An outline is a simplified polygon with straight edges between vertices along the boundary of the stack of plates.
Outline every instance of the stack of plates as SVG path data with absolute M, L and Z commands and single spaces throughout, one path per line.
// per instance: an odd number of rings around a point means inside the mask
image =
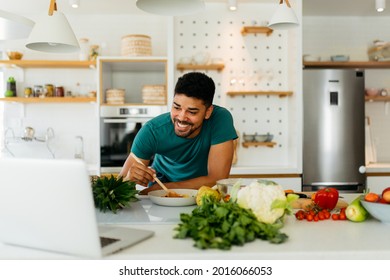
M 124 104 L 125 100 L 125 90 L 123 89 L 108 89 L 106 92 L 106 100 L 107 104 Z
M 142 93 L 143 103 L 150 104 L 158 104 L 165 105 L 166 103 L 166 89 L 165 85 L 144 85 L 142 89 Z

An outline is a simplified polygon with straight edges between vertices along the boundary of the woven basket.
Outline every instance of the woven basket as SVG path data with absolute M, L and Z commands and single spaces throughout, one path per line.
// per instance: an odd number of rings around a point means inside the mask
M 109 104 L 124 104 L 125 102 L 125 90 L 123 89 L 108 89 L 106 92 L 106 103 Z
M 148 104 L 160 104 L 165 105 L 166 103 L 166 89 L 165 85 L 144 85 L 142 89 L 142 93 L 143 103 Z
M 121 46 L 121 55 L 124 56 L 151 56 L 152 54 L 151 38 L 149 36 L 145 35 L 134 34 L 132 35 L 127 35 L 122 37 Z

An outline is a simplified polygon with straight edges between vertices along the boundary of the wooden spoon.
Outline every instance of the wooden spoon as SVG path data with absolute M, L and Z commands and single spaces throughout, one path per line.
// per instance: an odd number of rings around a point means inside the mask
M 181 195 L 169 189 L 155 176 L 154 177 L 155 181 L 160 185 L 162 189 L 163 189 L 168 193 L 168 197 L 183 197 L 183 195 Z M 136 161 L 144 166 L 146 165 L 135 155 L 136 154 L 131 153 L 130 154 Z

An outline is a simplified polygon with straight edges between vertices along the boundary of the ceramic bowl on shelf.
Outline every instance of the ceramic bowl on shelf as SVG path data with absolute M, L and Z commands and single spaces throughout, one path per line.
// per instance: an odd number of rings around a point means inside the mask
M 381 203 L 375 202 L 368 202 L 364 200 L 361 200 L 362 206 L 368 211 L 371 216 L 380 221 L 384 223 L 390 224 L 390 204 Z
M 268 132 L 266 142 L 271 142 L 273 140 L 274 136 L 273 134 L 269 134 Z
M 365 94 L 368 96 L 378 96 L 380 91 L 379 89 L 373 88 L 369 88 L 365 89 Z
M 245 134 L 244 132 L 243 137 L 244 141 L 247 142 L 251 142 L 255 141 L 255 136 L 257 135 L 253 134 Z
M 268 138 L 268 135 L 266 134 L 256 134 L 255 137 L 254 136 L 256 142 L 266 142 Z

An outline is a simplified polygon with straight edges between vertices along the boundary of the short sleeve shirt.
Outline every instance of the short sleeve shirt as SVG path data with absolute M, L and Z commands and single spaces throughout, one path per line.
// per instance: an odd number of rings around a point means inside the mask
M 204 120 L 200 133 L 195 138 L 185 138 L 177 136 L 174 131 L 174 126 L 171 119 L 170 113 L 165 113 L 147 122 L 137 134 L 132 146 L 132 152 L 139 157 L 145 159 L 151 159 L 154 155 L 152 167 L 170 182 L 176 182 L 207 175 L 208 157 L 210 146 L 238 138 L 235 130 L 231 113 L 226 109 L 215 104 L 210 119 Z

